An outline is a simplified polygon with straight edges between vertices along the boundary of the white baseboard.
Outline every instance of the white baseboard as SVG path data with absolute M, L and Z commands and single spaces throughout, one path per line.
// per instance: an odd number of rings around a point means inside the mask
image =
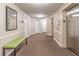
M 48 36 L 54 36 L 51 34 L 47 33 Z
M 57 38 L 54 38 L 54 39 L 59 46 L 62 47 L 62 44 L 55 39 Z
M 31 33 L 31 35 L 37 34 L 35 33 Z
M 27 37 L 31 36 L 31 34 L 28 34 Z
M 26 36 L 29 37 L 30 37 L 30 36 L 35 34 L 37 33 L 32 33 Z

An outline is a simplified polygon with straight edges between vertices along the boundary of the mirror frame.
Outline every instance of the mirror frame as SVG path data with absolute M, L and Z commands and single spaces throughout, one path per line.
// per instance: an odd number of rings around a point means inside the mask
M 15 10 L 7 6 L 6 7 L 6 31 L 10 31 L 18 29 L 17 28 L 17 13 Z M 9 17 L 8 14 L 9 13 L 8 10 L 9 9 L 15 12 L 16 14 L 16 21 L 15 19 L 16 23 L 16 24 L 14 24 L 16 27 L 16 28 L 13 28 L 9 29 L 8 26 L 8 21 L 9 23 L 8 18 Z

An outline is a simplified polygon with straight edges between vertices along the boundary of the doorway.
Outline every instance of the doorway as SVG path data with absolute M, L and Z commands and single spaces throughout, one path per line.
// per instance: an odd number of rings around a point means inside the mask
M 79 55 L 79 5 L 76 5 L 76 6 L 66 11 L 67 13 L 66 12 L 67 20 L 67 48 L 68 48 L 76 54 Z
M 54 38 L 54 27 L 53 20 L 54 22 L 54 17 L 52 17 L 51 20 L 51 27 L 52 35 Z

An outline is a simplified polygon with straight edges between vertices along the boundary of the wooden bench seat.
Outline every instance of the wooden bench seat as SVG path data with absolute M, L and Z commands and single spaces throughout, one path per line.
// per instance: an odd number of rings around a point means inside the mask
M 11 41 L 3 46 L 3 54 L 5 57 L 5 49 L 14 49 L 14 57 L 16 54 L 16 49 L 22 44 L 25 39 L 26 41 L 26 45 L 27 43 L 27 39 L 26 39 L 22 37 L 18 37 L 16 38 L 15 38 Z

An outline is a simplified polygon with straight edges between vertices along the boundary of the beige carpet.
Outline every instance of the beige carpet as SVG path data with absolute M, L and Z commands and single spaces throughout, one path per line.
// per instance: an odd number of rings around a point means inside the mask
M 24 45 L 17 54 L 17 56 L 74 56 L 75 54 L 70 51 L 71 50 L 61 48 L 53 39 L 53 37 L 50 37 L 45 34 L 46 33 L 42 33 L 40 34 L 36 34 L 29 37 L 27 41 L 27 45 L 28 46 Z

